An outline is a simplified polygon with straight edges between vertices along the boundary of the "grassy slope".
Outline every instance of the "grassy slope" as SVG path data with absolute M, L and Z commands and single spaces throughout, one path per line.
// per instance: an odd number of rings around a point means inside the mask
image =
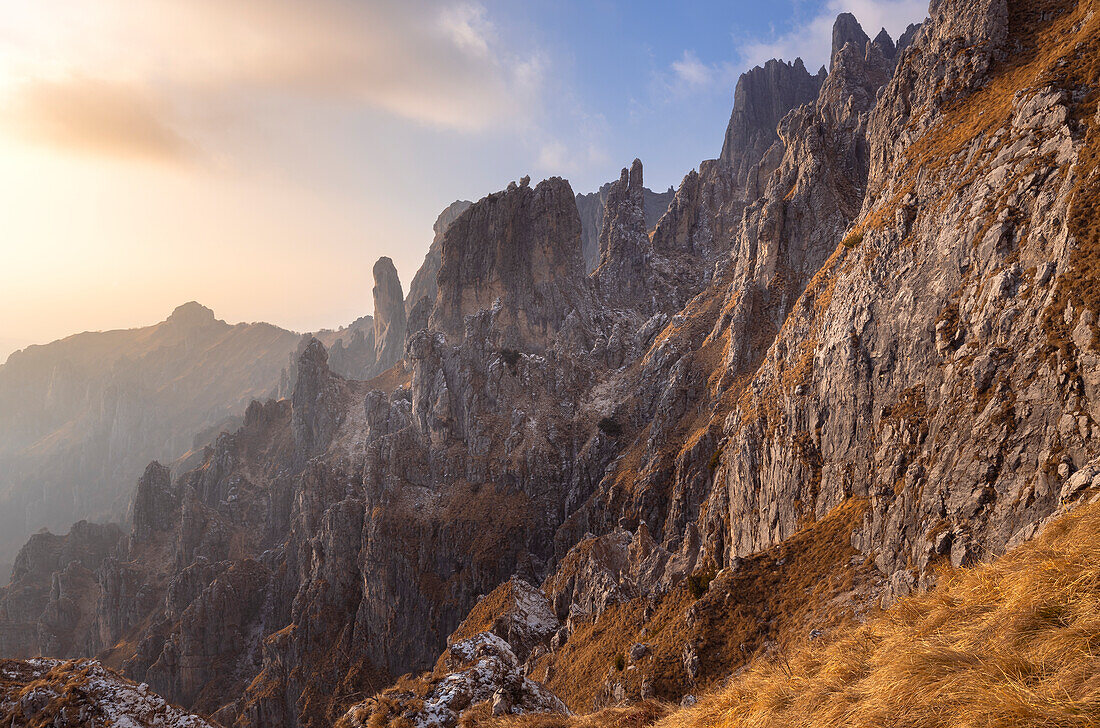
M 490 724 L 573 728 L 653 725 L 658 728 L 830 726 L 924 728 L 1039 726 L 1082 727 L 1100 725 L 1100 504 L 1088 505 L 1050 525 L 1041 536 L 992 563 L 944 575 L 936 592 L 907 598 L 861 625 L 841 632 L 825 644 L 810 643 L 779 659 L 757 664 L 690 708 L 676 710 L 649 703 L 568 719 L 561 716 L 529 716 Z

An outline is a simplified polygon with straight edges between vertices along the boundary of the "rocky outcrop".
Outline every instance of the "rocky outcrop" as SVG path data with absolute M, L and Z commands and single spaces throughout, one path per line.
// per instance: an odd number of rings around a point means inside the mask
M 830 70 L 835 66 L 838 54 L 850 43 L 854 46 L 855 52 L 861 53 L 870 41 L 870 39 L 854 15 L 850 13 L 842 13 L 837 18 L 832 29 L 832 46 L 830 56 Z M 890 53 L 883 53 L 888 57 L 893 55 L 894 45 L 887 32 L 883 38 L 884 28 L 876 43 L 880 50 L 885 51 L 888 42 Z
M 797 530 L 795 502 L 820 515 L 850 495 L 869 497 L 873 505 L 855 541 L 891 579 L 927 585 L 929 564 L 941 557 L 961 566 L 1002 552 L 1014 533 L 1050 513 L 1058 498 L 1057 480 L 1095 456 L 1094 404 L 1095 361 L 1088 334 L 1058 357 L 1050 357 L 1051 286 L 1073 258 L 1067 216 L 1048 212 L 1069 208 L 1083 138 L 1067 125 L 1069 94 L 1053 87 L 1032 91 L 1005 84 L 1044 73 L 1059 59 L 1030 55 L 1027 44 L 1044 22 L 1074 28 L 1072 15 L 1020 15 L 1013 35 L 1004 3 L 963 4 L 939 2 L 879 100 L 868 125 L 869 175 L 860 216 L 785 322 L 738 410 L 728 420 L 707 530 L 720 562 L 777 542 Z M 1063 320 L 1085 320 L 1084 313 L 1058 311 Z M 985 88 L 1014 100 L 1000 107 Z M 1066 365 L 1081 373 L 1078 381 L 1064 375 Z M 961 180 L 959 159 L 971 159 Z
M 596 192 L 576 195 L 576 201 L 582 225 L 582 255 L 584 259 L 586 272 L 591 273 L 600 263 L 600 246 L 599 239 L 603 228 L 608 196 L 612 183 L 603 184 Z M 671 187 L 662 194 L 643 187 L 643 207 L 646 230 L 652 231 L 660 219 L 668 209 L 676 190 Z
M 440 213 L 433 226 L 434 237 L 423 262 L 411 282 L 405 303 L 406 313 L 411 321 L 413 309 L 423 297 L 434 303 L 438 291 L 437 279 L 442 260 L 442 243 L 444 234 L 454 221 L 474 203 L 469 201 L 459 200 L 452 203 Z M 420 330 L 419 328 L 410 328 L 411 333 Z
M 886 58 L 890 60 L 895 60 L 897 53 L 897 48 L 893 40 L 885 28 L 882 28 L 879 33 L 872 42 L 882 54 Z
M 443 332 L 456 341 L 465 334 L 465 318 L 482 310 L 492 310 L 501 346 L 543 348 L 561 325 L 581 290 L 584 273 L 580 247 L 580 223 L 572 190 L 563 178 L 550 178 L 532 189 L 526 177 L 521 185 L 511 185 L 506 191 L 488 196 L 457 219 L 444 235 L 437 299 L 429 321 L 430 328 Z
M 910 24 L 898 39 L 896 45 L 896 57 L 900 57 L 903 52 L 914 42 L 921 27 L 921 24 Z
M 475 606 L 459 627 L 448 638 L 448 643 L 454 643 L 475 636 L 479 633 L 490 632 L 505 641 L 520 663 L 524 662 L 541 648 L 545 648 L 561 625 L 555 613 L 552 603 L 541 590 L 521 578 L 513 577 L 486 595 L 478 599 Z
M 298 361 L 311 340 L 318 340 L 328 350 L 328 364 L 332 371 L 348 379 L 368 380 L 386 371 L 403 358 L 405 340 L 407 333 L 407 315 L 400 281 L 392 260 L 383 256 L 375 264 L 373 270 L 374 282 L 373 295 L 374 315 L 361 317 L 348 326 L 335 331 L 327 330 L 303 335 L 283 374 L 279 393 L 280 397 L 291 397 L 297 376 Z
M 146 684 L 135 684 L 97 662 L 90 660 L 55 660 L 37 659 L 28 661 L 0 660 L 0 719 L 4 724 L 29 728 L 82 728 L 101 725 L 140 728 L 216 728 L 213 724 L 194 714 L 181 710 L 150 690 Z
M 651 257 L 651 243 L 645 226 L 642 169 L 641 160 L 635 159 L 629 170 L 623 169 L 619 180 L 610 186 L 603 223 L 599 239 L 600 263 L 594 274 L 603 294 L 623 303 L 651 297 L 652 275 L 648 267 Z
M 314 455 L 327 445 L 336 431 L 344 414 L 341 406 L 340 379 L 329 370 L 327 351 L 317 339 L 311 339 L 298 359 L 296 382 L 291 399 L 292 407 L 292 428 L 297 451 L 307 457 Z
M 416 691 L 390 690 L 364 703 L 353 706 L 336 724 L 341 728 L 365 728 L 398 716 L 417 725 L 456 725 L 461 717 L 479 713 L 494 716 L 519 715 L 529 713 L 568 713 L 564 703 L 544 687 L 523 675 L 520 662 L 508 644 L 495 634 L 484 632 L 451 645 L 440 659 L 441 665 Z
M 13 566 L 11 582 L 0 593 L 0 654 L 13 657 L 26 657 L 43 654 L 91 654 L 97 647 L 84 639 L 94 613 L 99 587 L 92 574 L 124 541 L 124 535 L 117 526 L 95 524 L 82 521 L 73 525 L 68 535 L 60 536 L 44 531 L 34 535 L 20 551 Z
M 375 335 L 375 324 L 373 316 L 363 316 L 347 327 L 336 332 L 316 332 L 311 336 L 322 342 L 328 350 L 330 368 L 338 374 L 350 379 L 368 379 L 373 376 L 377 367 L 378 357 Z M 303 341 L 285 372 L 280 391 L 280 396 L 285 397 L 292 393 L 294 380 L 296 376 L 296 363 L 304 344 L 311 337 L 303 337 Z
M 735 186 L 744 187 L 747 183 L 749 172 L 777 140 L 777 128 L 781 119 L 793 109 L 815 100 L 826 75 L 823 68 L 817 75 L 810 75 L 800 58 L 792 63 L 772 60 L 741 75 L 735 89 L 733 110 L 727 129 L 720 159 L 731 171 Z
M 179 504 L 178 495 L 171 490 L 171 477 L 169 469 L 154 460 L 148 466 L 138 482 L 131 508 L 132 538 L 139 542 L 149 540 L 154 534 L 171 528 L 178 516 Z
M 406 331 L 406 314 L 401 284 L 391 258 L 381 257 L 374 266 L 374 311 L 375 371 L 380 372 L 389 368 L 403 357 Z
M 351 707 L 336 725 L 345 728 L 359 728 L 380 723 L 396 715 L 423 725 L 456 725 L 460 719 L 472 719 L 476 716 L 496 716 L 532 713 L 569 713 L 565 704 L 549 690 L 525 676 L 531 662 L 546 646 L 559 625 L 548 600 L 539 589 L 522 580 L 513 578 L 482 599 L 461 626 L 447 640 L 448 646 L 436 663 L 434 670 L 419 677 L 416 685 L 389 689 L 370 699 Z M 490 622 L 492 629 L 479 629 Z

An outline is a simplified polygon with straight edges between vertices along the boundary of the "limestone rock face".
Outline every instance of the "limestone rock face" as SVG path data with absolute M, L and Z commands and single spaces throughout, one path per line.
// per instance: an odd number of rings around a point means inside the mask
M 89 654 L 97 648 L 86 644 L 82 632 L 87 630 L 94 611 L 99 587 L 92 575 L 100 566 L 124 541 L 124 535 L 117 526 L 95 524 L 82 521 L 73 525 L 68 535 L 58 536 L 45 531 L 35 534 L 19 552 L 14 565 L 10 584 L 0 592 L 0 653 L 13 657 L 26 657 L 39 654 Z
M 438 285 L 439 289 L 429 326 L 458 341 L 465 334 L 465 318 L 481 310 L 494 309 L 502 344 L 518 347 L 526 346 L 543 347 L 561 325 L 583 281 L 584 269 L 580 246 L 580 222 L 572 190 L 563 178 L 550 178 L 532 189 L 527 183 L 484 198 L 459 217 L 444 234 Z
M 586 272 L 590 273 L 600 264 L 600 246 L 599 239 L 603 228 L 608 196 L 612 183 L 603 184 L 596 192 L 577 195 L 576 200 L 582 226 L 582 253 L 585 263 Z M 643 206 L 646 230 L 652 231 L 660 218 L 664 215 L 675 195 L 675 189 L 671 187 L 666 192 L 658 193 L 643 186 Z
M 406 313 L 401 285 L 395 266 L 389 257 L 381 257 L 374 266 L 374 335 L 376 355 L 376 370 L 380 372 L 387 369 L 403 357 L 406 328 Z
M 917 34 L 921 28 L 921 24 L 910 24 L 898 39 L 896 45 L 896 57 L 900 57 L 904 50 L 908 48 L 915 41 Z
M 132 538 L 138 541 L 146 541 L 156 533 L 170 528 L 178 516 L 179 500 L 171 488 L 171 476 L 168 468 L 155 461 L 148 465 L 137 486 L 132 505 Z
M 434 236 L 424 261 L 411 282 L 405 304 L 406 310 L 411 322 L 413 309 L 424 296 L 434 303 L 438 291 L 437 278 L 442 261 L 442 243 L 444 234 L 454 221 L 474 203 L 460 199 L 452 203 L 440 213 L 433 226 Z M 421 329 L 419 328 L 410 328 L 411 334 Z
M 830 66 L 835 65 L 837 56 L 846 45 L 851 44 L 855 47 L 856 53 L 861 52 L 870 41 L 870 39 L 854 15 L 850 13 L 841 13 L 834 24 L 832 32 L 832 48 L 830 56 Z M 884 39 L 881 33 L 878 42 L 882 51 L 887 47 L 885 41 L 889 41 L 890 54 L 883 53 L 888 56 L 892 55 L 893 43 L 887 33 Z
M 777 140 L 776 130 L 780 120 L 791 110 L 816 99 L 825 77 L 824 68 L 816 75 L 810 75 L 801 59 L 792 63 L 772 60 L 741 75 L 736 86 L 733 110 L 723 145 L 720 160 L 731 169 L 736 184 L 744 185 L 750 170 Z
M 884 57 L 893 60 L 897 54 L 897 47 L 887 31 L 883 27 L 875 38 L 873 42 L 881 52 Z
M 599 239 L 600 263 L 595 273 L 595 277 L 604 295 L 624 302 L 649 297 L 651 288 L 651 277 L 648 266 L 651 255 L 651 244 L 645 224 L 642 167 L 640 160 L 635 159 L 629 170 L 623 169 L 619 180 L 611 185 L 608 194 L 603 224 Z
M 796 529 L 793 503 L 808 502 L 819 515 L 851 495 L 870 498 L 872 507 L 855 542 L 887 574 L 912 569 L 907 578 L 924 583 L 927 563 L 943 554 L 961 565 L 1002 552 L 1019 529 L 1027 528 L 1057 506 L 1059 480 L 1095 456 L 1094 415 L 1075 416 L 1094 409 L 1095 357 L 1087 336 L 1064 358 L 1047 353 L 1052 315 L 1075 323 L 1084 319 L 1082 311 L 1060 310 L 1050 292 L 1074 254 L 1063 212 L 1071 208 L 1074 163 L 1082 140 L 1066 125 L 1068 96 L 1058 89 L 1020 90 L 1003 113 L 989 117 L 985 89 L 1016 63 L 1024 63 L 1029 26 L 1011 36 L 1004 3 L 942 3 L 933 3 L 932 14 L 881 95 L 868 123 L 869 173 L 862 208 L 851 229 L 792 312 L 756 374 L 743 407 L 729 415 L 706 538 L 724 561 L 785 538 Z M 952 133 L 960 119 L 983 116 L 988 122 L 962 138 Z M 1069 358 L 1082 374 L 1079 386 L 1063 374 Z M 966 186 L 960 188 L 958 159 L 970 159 Z M 948 102 L 960 105 L 952 118 L 943 110 Z M 921 137 L 937 145 L 926 155 Z
M 329 441 L 337 428 L 342 414 L 337 403 L 338 391 L 338 378 L 329 370 L 327 353 L 323 345 L 314 338 L 308 344 L 299 357 L 297 372 L 297 380 L 292 398 L 292 425 L 296 444 L 300 452 L 310 456 Z

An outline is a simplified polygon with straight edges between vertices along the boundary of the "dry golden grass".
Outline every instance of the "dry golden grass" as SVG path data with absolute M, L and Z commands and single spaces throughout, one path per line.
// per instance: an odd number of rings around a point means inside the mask
M 600 711 L 586 715 L 576 716 L 566 716 L 559 714 L 531 714 L 511 717 L 480 717 L 475 713 L 464 715 L 459 724 L 459 728 L 470 728 L 474 726 L 484 726 L 491 728 L 642 728 L 672 713 L 673 707 L 666 703 L 650 700 L 630 705 L 606 708 Z
M 936 592 L 908 599 L 824 646 L 800 649 L 787 659 L 760 664 L 694 708 L 676 712 L 656 725 L 666 728 L 721 726 L 732 728 L 803 726 L 897 727 L 901 728 L 1055 726 L 1070 728 L 1100 725 L 1100 504 L 1086 507 L 1054 524 L 1038 539 L 990 564 L 946 576 Z
M 990 564 L 942 575 L 936 592 L 907 598 L 863 625 L 838 632 L 832 641 L 797 646 L 778 658 L 760 661 L 691 708 L 673 709 L 648 703 L 575 717 L 543 716 L 476 721 L 479 726 L 539 728 L 608 728 L 614 726 L 669 728 L 799 728 L 842 726 L 850 728 L 1014 728 L 1026 726 L 1090 728 L 1100 725 L 1100 504 L 1092 504 L 1056 521 L 1040 537 Z
M 827 632 L 855 621 L 855 612 L 870 600 L 879 580 L 872 566 L 861 563 L 850 543 L 853 528 L 863 520 L 867 502 L 857 499 L 841 505 L 817 522 L 810 523 L 782 544 L 745 559 L 737 570 L 717 576 L 703 595 L 697 598 L 684 582 L 653 601 L 648 617 L 645 596 L 611 606 L 599 616 L 578 620 L 575 632 L 560 649 L 541 658 L 529 676 L 544 683 L 574 710 L 587 713 L 602 704 L 606 679 L 618 655 L 627 655 L 635 642 L 647 643 L 651 651 L 634 668 L 616 672 L 613 679 L 623 684 L 627 696 L 639 697 L 643 680 L 650 679 L 654 697 L 678 701 L 684 693 L 695 693 L 721 683 L 733 671 L 772 649 L 786 649 L 805 641 L 812 628 Z M 690 642 L 698 647 L 699 673 L 694 681 L 686 674 L 683 662 L 683 646 Z M 705 570 L 695 576 L 711 575 Z

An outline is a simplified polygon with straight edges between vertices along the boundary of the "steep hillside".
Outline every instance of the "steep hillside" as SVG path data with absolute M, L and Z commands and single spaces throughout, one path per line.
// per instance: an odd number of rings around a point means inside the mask
M 222 428 L 235 429 L 248 402 L 275 394 L 286 358 L 296 345 L 298 335 L 267 324 L 228 324 L 196 302 L 178 307 L 166 321 L 150 327 L 78 335 L 13 353 L 0 368 L 0 561 L 10 561 L 29 534 L 45 526 L 64 531 L 75 519 L 92 517 L 123 520 L 135 480 L 150 459 L 172 460 L 209 442 Z
M 1094 647 L 1100 635 L 1100 504 L 1093 504 L 1051 523 L 1034 542 L 1024 544 L 996 562 L 966 571 L 943 567 L 940 587 L 930 594 L 909 597 L 856 628 L 847 628 L 828 638 L 808 641 L 770 660 L 762 660 L 689 708 L 676 709 L 666 703 L 640 702 L 629 708 L 613 708 L 580 717 L 553 715 L 491 718 L 485 708 L 471 710 L 459 725 L 528 728 L 591 728 L 623 726 L 666 728 L 847 725 L 859 728 L 886 725 L 917 728 L 975 725 L 1087 727 L 1100 722 L 1100 662 Z
M 0 603 L 16 605 L 27 652 L 68 647 L 100 658 L 181 704 L 234 726 L 453 725 L 516 712 L 615 707 L 610 719 L 630 724 L 663 715 L 656 701 L 689 702 L 739 672 L 753 675 L 806 642 L 844 644 L 847 626 L 917 592 L 948 588 L 913 605 L 951 598 L 955 571 L 991 561 L 1034 536 L 1049 519 L 1091 500 L 1100 484 L 1100 383 L 1094 210 L 1099 26 L 1093 0 L 936 0 L 927 21 L 895 43 L 885 32 L 871 39 L 849 14 L 837 18 L 829 71 L 811 75 L 800 61 L 768 63 L 741 77 L 722 155 L 686 175 L 665 215 L 649 230 L 641 161 L 635 160 L 607 190 L 597 266 L 587 272 L 577 198 L 565 179 L 519 180 L 458 212 L 439 238 L 437 274 L 405 316 L 403 359 L 370 379 L 341 377 L 323 341 L 310 337 L 298 348 L 288 399 L 251 404 L 239 431 L 219 438 L 197 467 L 175 478 L 153 463 L 137 485 L 131 536 L 77 570 L 51 560 L 88 534 L 28 544 L 20 562 L 47 554 Z M 810 693 L 818 701 L 831 673 L 801 662 Z M 868 649 L 851 669 L 905 669 L 880 663 L 895 651 Z M 400 284 L 375 288 L 399 322 Z M 1092 657 L 1084 652 L 1065 672 L 1087 691 L 1093 683 L 1073 677 Z M 799 699 L 781 689 L 766 710 L 783 711 Z M 733 692 L 706 705 L 744 704 Z M 10 609 L 0 626 L 20 635 Z

